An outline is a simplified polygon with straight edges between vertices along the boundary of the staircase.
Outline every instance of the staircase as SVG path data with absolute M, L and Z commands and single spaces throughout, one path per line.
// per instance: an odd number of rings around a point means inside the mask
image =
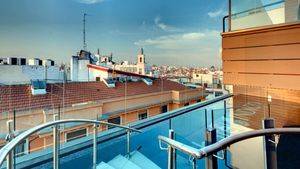
M 139 151 L 135 151 L 131 153 L 130 154 L 125 156 L 119 155 L 114 158 L 108 162 L 107 163 L 103 162 L 97 165 L 96 169 L 162 169 L 141 153 Z

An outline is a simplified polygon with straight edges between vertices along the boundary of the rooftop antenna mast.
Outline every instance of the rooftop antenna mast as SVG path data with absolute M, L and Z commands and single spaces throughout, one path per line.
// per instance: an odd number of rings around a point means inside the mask
M 85 12 L 83 15 L 83 49 L 86 50 L 87 50 L 86 37 L 86 18 L 87 14 Z

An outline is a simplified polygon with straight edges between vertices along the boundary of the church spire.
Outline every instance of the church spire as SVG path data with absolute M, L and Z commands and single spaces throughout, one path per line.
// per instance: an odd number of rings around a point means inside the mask
M 144 55 L 144 51 L 143 48 L 140 48 L 139 54 L 142 55 Z

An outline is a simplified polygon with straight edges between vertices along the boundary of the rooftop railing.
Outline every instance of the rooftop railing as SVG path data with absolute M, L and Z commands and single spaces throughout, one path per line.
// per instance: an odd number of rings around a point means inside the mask
M 223 22 L 223 32 L 227 31 L 226 30 L 225 26 L 226 19 L 228 20 L 227 29 L 229 31 L 251 28 L 256 27 L 266 26 L 285 23 L 296 22 L 300 20 L 300 2 L 291 0 L 276 0 L 278 1 L 267 0 L 261 1 L 263 0 L 242 1 L 238 0 L 229 0 L 228 7 L 228 16 L 224 17 Z
M 55 115 L 54 117 L 55 121 L 49 122 L 32 128 L 22 133 L 13 139 L 14 135 L 12 131 L 12 121 L 8 121 L 7 124 L 9 132 L 7 139 L 10 140 L 1 150 L 0 148 L 0 168 L 6 159 L 7 167 L 7 169 L 13 169 L 14 167 L 14 155 L 13 151 L 16 146 L 31 135 L 37 132 L 49 127 L 53 127 L 53 167 L 54 169 L 58 169 L 59 167 L 59 153 L 60 141 L 59 126 L 60 124 L 73 123 L 87 123 L 94 124 L 93 131 L 94 129 L 93 144 L 93 167 L 96 168 L 97 160 L 97 143 L 98 125 L 107 126 L 117 127 L 118 128 L 125 129 L 127 133 L 127 142 L 126 146 L 127 150 L 127 153 L 130 153 L 130 136 L 131 132 L 136 132 L 140 133 L 141 131 L 130 127 L 101 121 L 82 119 L 75 119 L 61 120 L 57 120 L 58 116 L 59 115 Z
M 210 161 L 212 156 L 216 157 L 217 152 L 221 151 L 238 142 L 249 139 L 261 136 L 267 136 L 277 134 L 300 134 L 300 128 L 272 128 L 270 129 L 265 129 L 250 131 L 234 135 L 232 135 L 219 141 L 215 143 L 199 149 L 192 147 L 177 141 L 173 138 L 174 134 L 172 130 L 169 132 L 173 134 L 170 134 L 169 138 L 164 136 L 160 136 L 158 137 L 160 146 L 163 150 L 162 143 L 164 143 L 168 145 L 168 159 L 168 169 L 174 169 L 176 162 L 174 157 L 176 153 L 175 149 L 186 154 L 193 157 L 194 158 L 193 163 L 193 168 L 196 168 L 196 159 L 208 158 Z M 206 167 L 208 169 L 216 169 L 217 167 L 217 162 L 208 161 Z M 275 168 L 269 166 L 266 168 Z M 272 140 L 267 140 L 268 142 Z
M 80 155 L 82 150 L 86 151 L 88 149 L 94 152 L 90 162 L 89 160 L 91 152 L 88 152 L 89 154 L 88 160 L 81 160 L 85 167 L 91 167 L 96 165 L 96 161 L 106 161 L 117 154 L 126 154 L 130 151 L 129 145 L 133 150 L 135 146 L 138 151 L 140 147 L 144 147 L 143 151 L 147 151 L 145 147 L 150 143 L 155 143 L 157 139 L 157 136 L 163 133 L 167 134 L 169 129 L 173 129 L 177 131 L 177 135 L 181 134 L 184 139 L 192 132 L 196 132 L 204 133 L 202 129 L 206 128 L 210 123 L 214 124 L 214 119 L 219 121 L 226 120 L 226 112 L 232 108 L 226 108 L 226 100 L 231 98 L 232 94 L 228 94 L 209 100 L 165 113 L 140 121 L 134 122 L 129 126 L 139 129 L 132 132 L 138 132 L 141 130 L 146 131 L 136 135 L 131 135 L 116 128 L 121 125 L 111 124 L 116 130 L 110 130 L 104 131 L 98 134 L 98 140 L 94 130 L 86 132 L 89 133 L 86 138 L 82 138 L 79 136 L 78 140 L 70 142 L 64 144 L 57 142 L 60 146 L 60 150 L 55 149 L 55 145 L 47 144 L 47 148 L 40 151 L 29 152 L 27 156 L 21 156 L 16 159 L 15 163 L 17 167 L 28 167 L 28 168 L 46 164 L 46 167 L 52 168 L 52 165 L 60 164 L 60 168 L 67 166 L 64 160 L 52 163 L 52 155 L 59 154 L 60 159 L 67 157 L 71 154 L 75 154 Z M 12 151 L 8 152 L 4 149 L 10 149 L 11 140 L 0 152 L 3 159 L 8 158 L 7 162 L 11 162 L 14 160 L 12 156 L 18 157 Z M 34 133 L 42 134 L 46 132 L 45 128 L 50 127 L 55 127 L 54 121 L 29 129 Z M 182 131 L 180 126 L 186 122 L 187 118 L 198 122 L 186 127 L 192 130 L 189 129 Z M 106 142 L 116 148 L 114 152 L 101 151 L 107 148 Z M 79 123 L 99 123 L 99 121 L 89 120 L 81 121 L 80 119 L 74 121 Z M 57 129 L 62 133 L 63 127 L 63 122 L 59 122 Z M 135 141 L 143 137 L 143 141 L 147 135 L 147 143 Z M 215 118 L 207 121 L 205 117 L 209 117 L 207 116 L 215 114 Z M 157 153 L 162 153 L 157 145 L 157 147 L 151 147 Z M 120 146 L 126 145 L 126 138 L 127 140 L 127 150 L 119 149 Z M 27 131 L 14 138 L 14 140 L 29 132 Z M 108 123 L 101 121 L 100 125 L 107 126 Z M 159 132 L 159 134 L 151 136 L 152 131 Z M 23 140 L 18 140 L 14 144 L 15 147 Z M 224 129 L 224 135 L 220 136 L 222 138 L 227 135 L 226 133 L 227 129 Z M 136 139 L 130 143 L 129 136 Z M 165 167 L 164 160 L 158 164 Z M 66 120 L 65 123 L 75 123 L 73 121 Z M 198 144 L 202 144 L 204 140 L 202 138 L 200 142 L 196 141 Z M 192 141 L 194 138 L 189 137 L 186 141 Z M 227 121 L 219 125 L 227 125 L 228 121 Z M 2 151 L 8 154 L 6 155 L 2 156 Z M 123 140 L 119 143 L 116 143 L 116 140 Z M 94 145 L 98 145 L 98 150 L 94 150 L 97 147 Z M 57 135 L 57 131 L 55 134 L 53 129 L 53 135 Z M 7 165 L 11 165 L 14 163 L 7 163 Z M 96 139 L 98 144 L 94 143 Z M 47 130 L 47 134 L 49 134 L 49 130 Z M 50 152 L 52 148 L 54 152 Z M 44 125 L 49 124 L 49 127 Z M 38 131 L 42 130 L 41 132 L 37 132 L 38 127 Z M 99 159 L 99 154 L 102 154 Z M 157 159 L 150 159 L 155 161 Z M 30 135 L 26 135 L 25 138 L 27 137 Z M 98 151 L 98 159 L 97 156 L 97 151 Z M 8 157 L 12 154 L 11 158 Z M 11 134 L 15 134 L 12 131 Z M 54 137 L 53 140 L 55 142 Z

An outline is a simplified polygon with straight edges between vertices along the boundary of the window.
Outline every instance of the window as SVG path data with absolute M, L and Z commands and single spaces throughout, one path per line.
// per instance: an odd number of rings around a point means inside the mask
M 38 65 L 41 65 L 39 66 L 43 65 L 43 64 L 42 60 L 38 60 Z
M 117 117 L 109 119 L 108 118 L 108 123 L 119 124 L 121 124 L 121 117 Z M 115 128 L 112 126 L 108 126 L 108 129 Z
M 80 138 L 85 137 L 87 134 L 87 129 L 85 128 L 83 129 L 77 130 L 72 132 L 66 133 L 66 142 L 67 142 Z
M 21 58 L 20 61 L 21 66 L 22 65 L 26 65 L 26 59 L 25 58 Z
M 142 112 L 144 113 L 139 113 L 138 115 L 138 119 L 141 120 L 148 118 L 148 113 L 146 112 Z
M 140 63 L 142 63 L 142 57 L 140 57 Z
M 161 113 L 164 113 L 168 111 L 168 106 L 167 105 L 163 105 L 161 108 Z
M 17 157 L 22 156 L 28 153 L 28 139 L 26 139 L 22 141 L 15 147 L 15 152 Z
M 184 106 L 189 106 L 189 103 L 185 103 Z
M 17 65 L 18 63 L 18 59 L 16 58 L 11 58 L 11 65 Z
M 224 94 L 221 92 L 215 92 L 215 96 L 218 97 L 218 96 L 222 96 Z
M 96 77 L 96 81 L 100 81 L 100 77 Z

